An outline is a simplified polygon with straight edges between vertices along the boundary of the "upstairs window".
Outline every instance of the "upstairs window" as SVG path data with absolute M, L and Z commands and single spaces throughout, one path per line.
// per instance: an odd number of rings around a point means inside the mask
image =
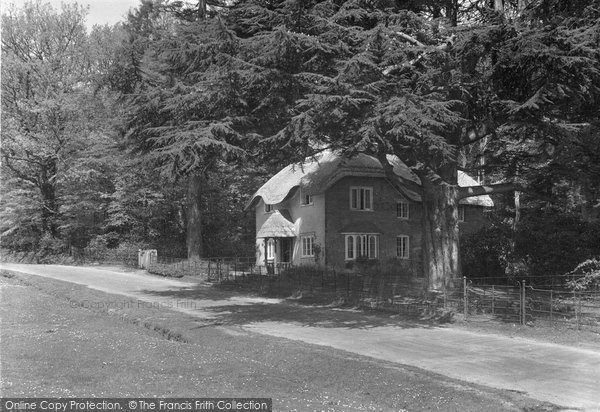
M 408 220 L 409 218 L 409 203 L 405 201 L 399 201 L 398 200 L 396 210 L 398 219 Z
M 372 192 L 373 192 L 371 187 L 350 187 L 350 210 L 360 210 L 369 211 L 373 210 L 372 197 Z
M 376 259 L 378 256 L 378 251 L 379 247 L 378 236 L 373 234 L 351 234 L 345 236 L 345 260 L 353 260 L 360 258 Z
M 304 206 L 311 205 L 313 205 L 313 196 L 305 193 L 301 190 L 300 193 L 300 204 Z
M 397 236 L 396 241 L 396 256 L 401 259 L 409 259 L 409 255 L 410 247 L 409 237 L 404 235 L 400 235 L 402 236 Z
M 463 205 L 459 205 L 458 208 L 458 221 L 460 222 L 464 222 L 465 220 L 465 208 Z
M 269 213 L 273 212 L 274 208 L 273 210 L 273 205 L 269 204 L 266 204 L 265 202 L 264 207 L 264 211 L 265 213 Z
M 302 255 L 300 256 L 305 257 L 313 257 L 315 256 L 314 249 L 314 236 L 303 236 L 301 239 Z

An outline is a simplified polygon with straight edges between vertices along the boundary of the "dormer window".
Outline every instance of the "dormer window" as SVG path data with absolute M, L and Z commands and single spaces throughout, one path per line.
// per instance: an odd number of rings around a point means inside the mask
M 373 192 L 372 187 L 350 187 L 350 209 L 352 210 L 373 211 L 372 194 Z

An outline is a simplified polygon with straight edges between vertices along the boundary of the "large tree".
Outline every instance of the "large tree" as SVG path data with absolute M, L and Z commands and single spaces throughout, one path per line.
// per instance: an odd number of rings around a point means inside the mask
M 112 94 L 101 89 L 99 80 L 111 42 L 101 40 L 98 29 L 88 35 L 85 25 L 86 10 L 77 5 L 64 4 L 60 10 L 38 1 L 25 3 L 22 8 L 8 8 L 2 16 L 2 173 L 7 197 L 15 203 L 22 201 L 28 208 L 4 208 L 2 216 L 2 231 L 7 234 L 27 231 L 33 238 L 58 237 L 68 238 L 78 225 L 75 221 L 83 214 L 91 214 L 101 202 L 100 193 L 103 189 L 110 191 L 110 182 L 106 181 L 110 167 L 105 165 L 106 156 L 111 150 L 115 100 Z
M 298 159 L 324 147 L 341 150 L 350 155 L 356 152 L 368 152 L 378 156 L 387 173 L 393 173 L 385 155 L 396 155 L 418 175 L 422 184 L 418 189 L 423 201 L 424 266 L 429 289 L 441 289 L 460 274 L 457 205 L 460 198 L 519 189 L 549 164 L 556 153 L 557 142 L 576 137 L 597 118 L 598 90 L 598 9 L 588 1 L 569 8 L 552 1 L 522 2 L 444 2 L 435 7 L 431 2 L 368 1 L 266 1 L 242 2 L 228 14 L 229 25 L 244 42 L 255 47 L 257 54 L 245 56 L 249 62 L 287 75 L 289 89 L 301 97 L 283 115 L 287 120 L 287 125 L 264 141 Z M 457 184 L 457 170 L 466 166 L 465 157 L 471 151 L 489 158 L 486 167 L 498 167 L 504 180 L 501 184 L 460 188 Z
M 231 175 L 231 164 L 243 162 L 252 152 L 258 129 L 271 133 L 281 127 L 272 112 L 280 109 L 276 101 L 265 104 L 275 83 L 269 76 L 270 72 L 261 66 L 246 61 L 247 50 L 241 42 L 225 25 L 221 17 L 226 2 L 201 2 L 193 9 L 179 3 L 145 2 L 129 18 L 126 28 L 130 32 L 129 44 L 142 44 L 143 50 L 125 72 L 136 73 L 125 97 L 129 108 L 127 123 L 127 136 L 133 150 L 159 170 L 166 181 L 177 184 L 185 183 L 184 210 L 188 258 L 197 258 L 206 254 L 203 229 L 211 225 L 203 214 L 213 208 L 206 203 L 210 193 L 216 189 L 224 174 Z

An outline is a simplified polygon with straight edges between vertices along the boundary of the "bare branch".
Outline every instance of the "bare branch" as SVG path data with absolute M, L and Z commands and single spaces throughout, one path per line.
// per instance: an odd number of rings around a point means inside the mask
M 404 39 L 409 42 L 417 46 L 425 48 L 427 46 L 419 41 L 413 37 L 407 34 L 402 32 L 396 31 L 395 34 L 396 34 Z

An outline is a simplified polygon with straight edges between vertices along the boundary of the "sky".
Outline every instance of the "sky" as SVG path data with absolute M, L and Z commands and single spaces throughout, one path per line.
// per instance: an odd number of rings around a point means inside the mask
M 113 24 L 124 19 L 129 9 L 137 6 L 140 0 L 78 0 L 77 3 L 86 6 L 90 5 L 86 23 L 89 29 L 96 24 L 104 25 L 105 24 Z M 75 2 L 75 0 L 42 0 L 42 2 L 51 4 L 56 9 L 60 9 L 61 2 L 70 3 Z M 13 4 L 20 8 L 27 0 L 4 0 L 2 4 Z

